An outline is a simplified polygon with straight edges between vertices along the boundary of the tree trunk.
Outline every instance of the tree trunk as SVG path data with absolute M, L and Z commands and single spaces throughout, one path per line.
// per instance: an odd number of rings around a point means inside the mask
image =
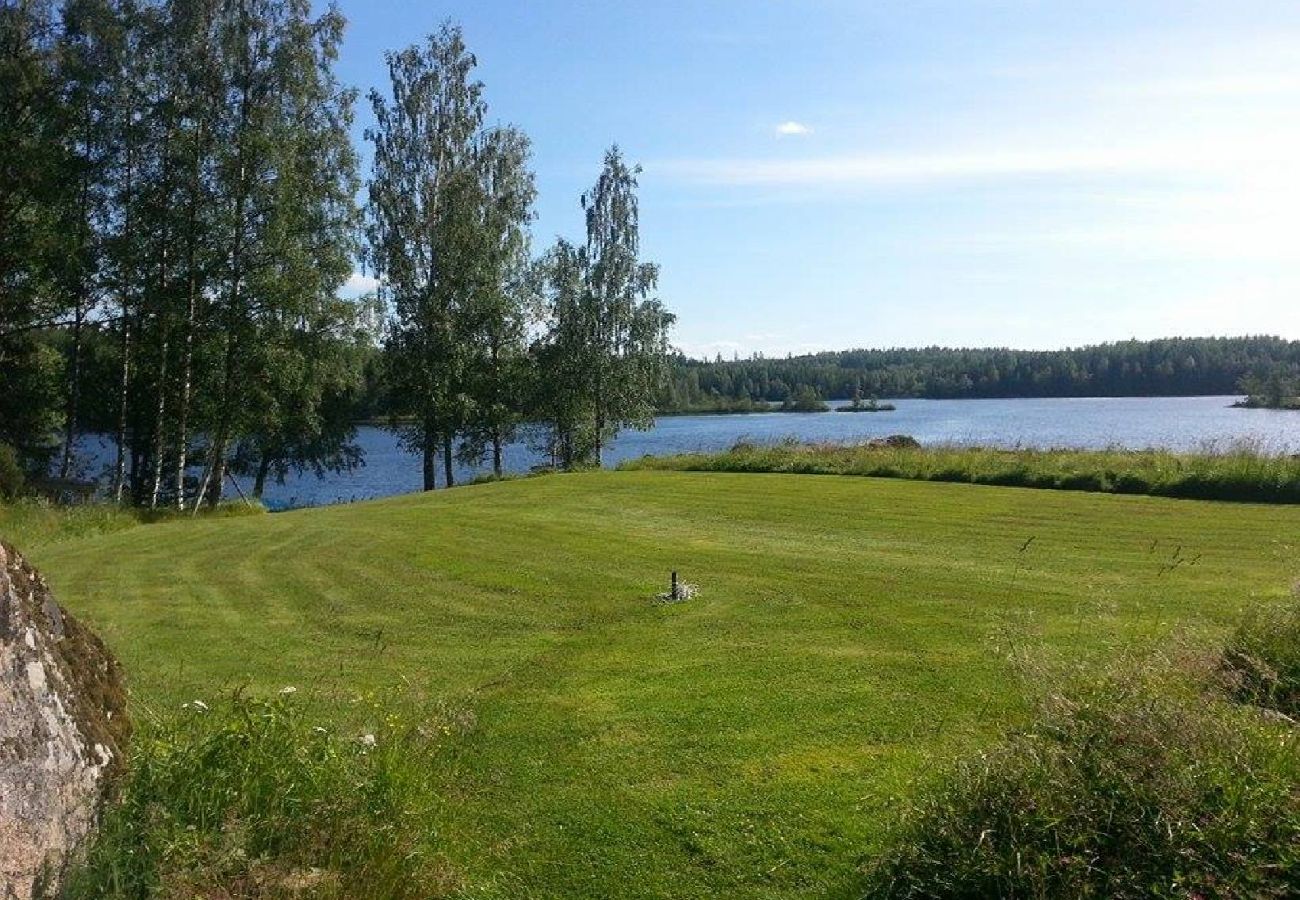
M 212 460 L 210 468 L 211 479 L 206 488 L 206 498 L 211 508 L 219 505 L 223 495 L 227 464 L 227 438 L 224 431 L 212 446 Z
M 72 335 L 72 345 L 69 393 L 66 415 L 65 438 L 59 472 L 59 478 L 68 478 L 72 467 L 81 388 L 82 336 L 84 317 L 84 309 L 80 299 L 75 308 Z
M 150 509 L 156 509 L 161 491 L 164 462 L 164 441 L 168 371 L 170 352 L 170 325 L 166 310 L 168 279 L 168 228 L 164 219 L 160 250 L 158 283 L 159 315 L 162 320 L 161 326 L 159 371 L 157 381 L 157 401 L 153 426 L 152 454 L 153 470 L 149 504 Z M 163 178 L 167 178 L 167 167 L 164 166 Z
M 493 470 L 496 477 L 500 479 L 503 475 L 503 451 L 502 440 L 499 432 L 494 432 L 492 440 L 493 464 Z
M 185 510 L 185 475 L 188 459 L 188 422 L 191 398 L 194 335 L 199 289 L 197 268 L 198 218 L 200 165 L 200 147 L 204 132 L 200 124 L 190 176 L 186 239 L 187 298 L 178 404 L 175 481 L 177 510 Z
M 453 464 L 453 438 L 450 436 L 446 436 L 443 441 L 443 460 L 444 466 L 445 486 L 449 488 L 454 485 Z
M 246 261 L 244 255 L 245 215 L 249 198 L 249 179 L 246 156 L 246 141 L 250 118 L 251 89 L 248 62 L 244 61 L 245 70 L 241 72 L 240 100 L 236 151 L 237 169 L 230 254 L 230 285 L 227 303 L 223 384 L 219 401 L 219 423 L 212 449 L 208 501 L 214 508 L 220 501 L 226 476 L 226 461 L 235 401 L 236 363 L 236 337 L 240 318 L 241 290 Z
M 122 357 L 120 373 L 118 404 L 118 418 L 116 434 L 116 445 L 117 449 L 113 483 L 114 502 L 120 504 L 122 501 L 126 478 L 126 437 L 130 376 L 131 332 L 126 303 L 124 299 L 122 322 Z
M 432 492 L 436 487 L 436 475 L 437 443 L 432 416 L 426 416 L 423 425 L 423 442 L 422 451 L 423 473 L 423 490 Z
M 82 269 L 78 274 L 78 293 L 74 309 L 69 391 L 66 415 L 65 438 L 59 472 L 59 478 L 68 478 L 72 467 L 81 389 L 82 333 L 86 310 L 89 306 L 88 275 Z M 91 238 L 89 222 L 92 214 L 89 199 L 89 177 L 83 173 L 79 191 L 79 213 L 78 222 L 81 233 L 81 244 L 78 249 L 82 255 L 79 266 L 84 264 Z M 90 153 L 90 140 L 89 113 L 83 104 L 81 124 L 86 136 L 87 153 Z
M 125 452 L 130 378 L 131 322 L 128 296 L 131 272 L 129 267 L 121 290 L 122 359 L 121 363 L 118 404 L 117 447 L 113 484 L 114 502 L 120 504 L 123 498 L 126 474 Z M 133 193 L 134 157 L 130 126 L 127 127 L 128 145 L 126 149 L 126 169 L 123 236 L 127 254 L 131 254 L 132 230 L 131 208 Z
M 175 484 L 178 510 L 185 510 L 185 472 L 187 467 L 188 445 L 188 420 L 192 379 L 194 324 L 197 299 L 197 277 L 194 270 L 195 256 L 192 242 L 188 251 L 190 272 L 181 372 L 177 430 Z
M 149 507 L 156 510 L 160 494 L 163 475 L 164 439 L 164 423 L 166 411 L 167 376 L 169 349 L 169 340 L 164 326 L 161 348 L 162 355 L 158 383 L 158 396 L 155 414 L 153 441 L 153 473 Z
M 253 487 L 253 495 L 255 499 L 260 500 L 263 495 L 267 477 L 271 466 L 271 459 L 270 455 L 264 453 L 260 459 Z

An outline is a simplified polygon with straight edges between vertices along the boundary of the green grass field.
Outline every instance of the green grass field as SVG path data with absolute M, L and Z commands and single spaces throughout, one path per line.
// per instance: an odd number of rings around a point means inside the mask
M 455 724 L 441 739 L 430 776 L 441 800 L 431 841 L 444 861 L 446 883 L 467 896 L 840 896 L 851 890 L 860 863 L 880 846 L 900 802 L 961 754 L 991 742 L 1025 711 L 1024 689 L 1007 657 L 1012 650 L 1075 657 L 1165 637 L 1175 630 L 1218 634 L 1253 602 L 1287 595 L 1299 567 L 1300 508 L 843 477 L 646 471 L 555 475 L 353 505 L 250 517 L 162 523 L 55 541 L 48 531 L 23 548 L 50 579 L 60 600 L 98 629 L 127 666 L 137 710 L 164 710 L 238 686 L 269 693 L 293 684 L 322 721 L 361 731 L 375 714 L 367 696 L 416 704 Z M 672 568 L 700 588 L 698 599 L 674 605 L 655 602 Z

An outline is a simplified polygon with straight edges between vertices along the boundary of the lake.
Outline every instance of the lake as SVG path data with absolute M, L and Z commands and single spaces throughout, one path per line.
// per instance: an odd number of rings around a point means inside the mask
M 639 456 L 725 449 L 741 438 L 762 442 L 791 437 L 806 441 L 854 442 L 891 434 L 909 434 L 922 442 L 1013 446 L 1197 450 L 1249 441 L 1271 451 L 1300 452 L 1300 412 L 1230 408 L 1236 397 L 896 400 L 896 411 L 873 413 L 771 413 L 661 417 L 651 431 L 622 433 L 606 452 L 606 466 Z M 359 428 L 357 440 L 365 452 L 366 464 L 353 472 L 320 478 L 293 475 L 283 484 L 269 483 L 264 501 L 273 509 L 320 505 L 387 496 L 419 490 L 421 483 L 419 458 L 402 450 L 391 432 L 370 426 Z M 505 463 L 510 472 L 524 472 L 543 460 L 523 442 L 506 448 Z M 85 443 L 90 472 L 100 469 L 112 458 L 111 444 L 91 439 Z M 457 466 L 457 479 L 463 482 L 491 465 L 474 468 Z

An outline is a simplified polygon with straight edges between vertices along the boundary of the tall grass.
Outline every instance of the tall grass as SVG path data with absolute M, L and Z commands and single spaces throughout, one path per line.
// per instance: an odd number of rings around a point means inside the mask
M 91 503 L 79 505 L 63 505 L 44 499 L 25 498 L 6 503 L 0 501 L 0 536 L 20 549 L 32 546 L 111 533 L 146 524 L 192 517 L 192 511 L 182 512 L 171 508 L 154 510 L 140 509 L 108 503 Z M 264 514 L 267 509 L 259 504 L 249 504 L 242 502 L 222 503 L 214 509 L 203 508 L 199 515 L 205 518 Z
M 1249 612 L 1227 641 L 1224 652 L 1224 668 L 1229 676 L 1232 691 L 1239 700 L 1273 710 L 1294 720 L 1300 719 L 1300 585 L 1290 602 L 1264 605 Z
M 383 898 L 426 897 L 445 887 L 429 852 L 431 799 L 425 774 L 437 726 L 412 727 L 391 716 L 374 732 L 350 734 L 314 724 L 288 693 L 267 701 L 235 695 L 218 701 L 188 703 L 180 715 L 147 721 L 136 732 L 119 798 L 111 802 L 83 867 L 72 876 L 67 893 L 72 898 L 217 897 L 276 897 Z
M 849 475 L 1067 490 L 1274 503 L 1300 503 L 1300 457 L 1269 453 L 1249 443 L 1191 454 L 1154 450 L 1005 449 L 943 445 L 924 448 L 889 446 L 879 442 L 854 445 L 787 442 L 760 444 L 741 441 L 727 451 L 644 458 L 624 463 L 623 468 L 685 471 L 772 472 Z
M 862 895 L 875 898 L 1080 897 L 1113 898 L 1283 897 L 1300 895 L 1300 732 L 1292 722 L 1263 714 L 1257 706 L 1235 704 L 1237 679 L 1218 678 L 1242 642 L 1240 631 L 1213 665 L 1159 656 L 1127 661 L 1100 675 L 1081 675 L 1045 694 L 1036 719 L 996 748 L 958 765 L 947 783 L 908 809 L 887 853 L 867 865 Z M 1293 631 L 1270 647 L 1294 662 L 1300 632 Z M 1256 660 L 1266 667 L 1276 663 L 1276 654 L 1260 647 Z

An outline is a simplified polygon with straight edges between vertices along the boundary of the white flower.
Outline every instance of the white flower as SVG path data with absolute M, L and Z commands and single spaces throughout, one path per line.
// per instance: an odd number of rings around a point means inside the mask
M 207 704 L 200 700 L 193 700 L 193 707 L 201 711 L 208 711 L 209 708 Z
M 326 728 L 319 726 L 314 726 L 312 730 L 317 733 L 322 734 L 327 734 L 328 732 Z
M 282 695 L 288 695 L 296 693 L 297 688 L 293 686 L 287 686 L 278 691 Z
M 376 744 L 376 739 L 375 735 L 371 733 L 363 734 L 359 739 L 359 741 L 365 748 L 373 748 Z

